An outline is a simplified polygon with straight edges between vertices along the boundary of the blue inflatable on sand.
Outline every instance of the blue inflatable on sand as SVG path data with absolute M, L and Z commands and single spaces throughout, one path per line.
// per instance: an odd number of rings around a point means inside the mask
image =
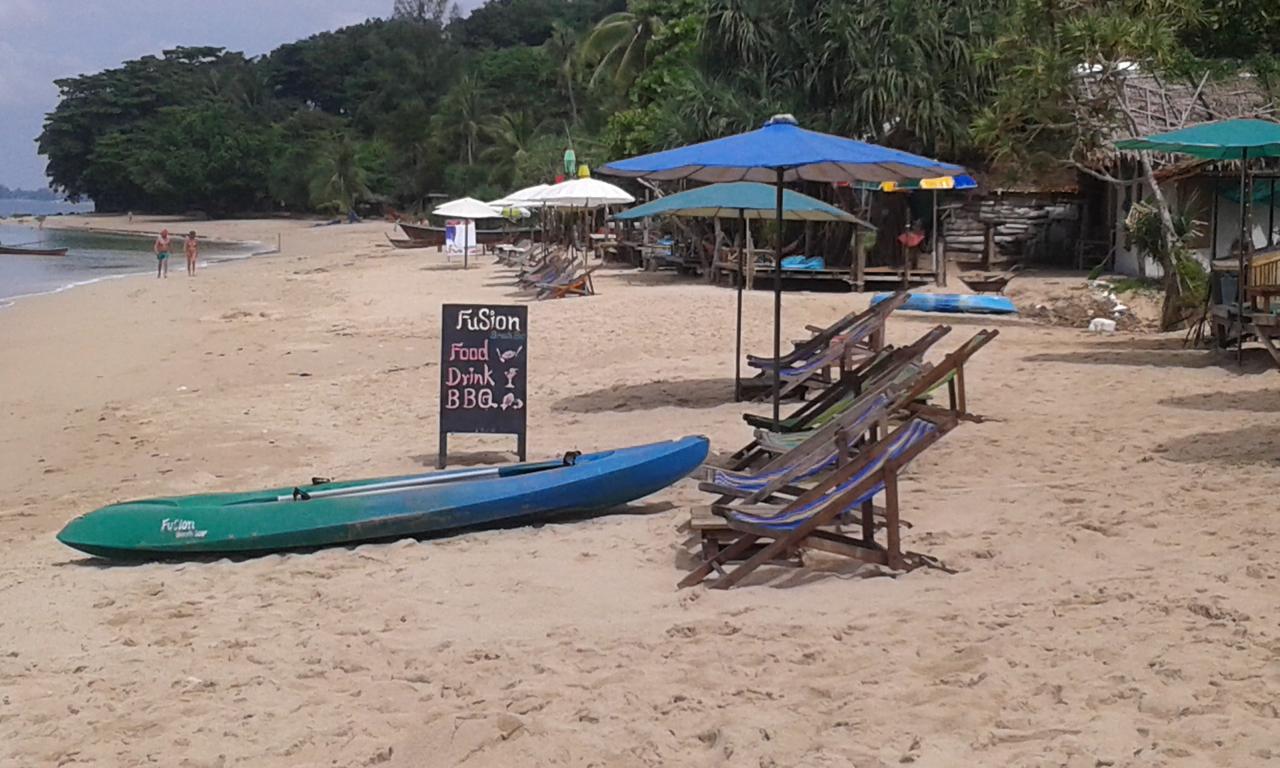
M 991 314 L 1016 314 L 1016 307 L 1008 297 L 983 295 L 923 293 L 911 293 L 910 298 L 899 308 L 903 310 L 954 313 Z M 875 295 L 872 299 L 873 306 L 889 298 L 893 294 L 883 293 Z
M 825 260 L 821 257 L 793 256 L 782 258 L 782 267 L 784 271 L 812 271 L 823 270 L 825 267 Z

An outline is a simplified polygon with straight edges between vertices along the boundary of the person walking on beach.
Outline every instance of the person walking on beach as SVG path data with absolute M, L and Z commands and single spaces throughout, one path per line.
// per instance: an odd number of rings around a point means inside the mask
M 192 229 L 188 234 L 184 245 L 187 267 L 188 276 L 195 276 L 196 270 L 196 264 L 199 246 L 197 240 L 196 232 Z
M 155 241 L 153 247 L 157 260 L 157 278 L 163 277 L 167 278 L 167 267 L 171 249 L 171 243 L 169 233 L 167 228 L 162 230 L 159 236 Z

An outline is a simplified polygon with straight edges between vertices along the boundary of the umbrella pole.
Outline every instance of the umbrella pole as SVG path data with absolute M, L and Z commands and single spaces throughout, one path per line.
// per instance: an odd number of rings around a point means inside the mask
M 783 245 L 784 169 L 778 168 L 776 174 L 776 224 L 777 228 L 775 244 L 774 317 L 773 342 L 774 371 L 772 397 L 774 428 L 780 427 L 780 407 L 781 369 L 778 363 L 781 357 L 780 329 L 781 315 L 782 257 Z
M 1242 366 L 1242 347 L 1243 341 L 1245 309 L 1244 304 L 1245 299 L 1246 241 L 1248 212 L 1247 185 L 1248 149 L 1243 149 L 1241 160 L 1241 182 L 1240 207 L 1241 235 L 1239 244 L 1237 285 L 1238 289 L 1237 304 L 1237 310 L 1239 326 L 1237 336 L 1237 364 Z
M 743 304 L 743 282 L 744 278 L 743 271 L 746 257 L 745 250 L 745 231 L 742 249 L 739 253 L 738 268 L 736 275 L 736 301 L 737 305 L 736 314 L 735 378 L 735 402 L 741 402 L 741 375 Z M 739 219 L 741 227 L 745 230 L 746 222 L 745 215 L 745 209 L 739 209 Z

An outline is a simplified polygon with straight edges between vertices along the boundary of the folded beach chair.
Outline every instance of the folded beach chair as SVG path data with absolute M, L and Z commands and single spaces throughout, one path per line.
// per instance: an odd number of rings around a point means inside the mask
M 761 566 L 802 548 L 817 549 L 904 571 L 924 562 L 921 556 L 906 557 L 901 550 L 898 482 L 899 474 L 911 461 L 957 426 L 960 420 L 953 413 L 942 409 L 922 410 L 876 443 L 864 447 L 857 459 L 836 470 L 821 483 L 784 504 L 737 505 L 726 513 L 727 524 L 738 533 L 737 538 L 702 562 L 678 584 L 680 588 L 696 585 L 718 570 L 721 575 L 710 587 L 730 588 Z M 887 535 L 884 545 L 876 540 L 877 523 L 873 499 L 883 491 L 885 502 L 882 525 Z M 862 533 L 857 538 L 827 529 L 844 519 L 857 517 Z M 726 573 L 721 566 L 742 557 L 749 552 L 754 552 L 744 562 Z
M 584 269 L 570 270 L 563 271 L 556 279 L 538 284 L 537 299 L 558 298 L 565 298 L 571 296 L 586 296 L 595 294 L 591 275 L 597 270 L 599 266 L 592 266 Z

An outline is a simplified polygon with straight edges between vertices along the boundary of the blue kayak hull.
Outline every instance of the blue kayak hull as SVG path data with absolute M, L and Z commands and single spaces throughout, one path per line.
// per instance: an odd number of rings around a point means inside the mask
M 908 299 L 900 308 L 902 310 L 953 313 L 994 314 L 1014 314 L 1018 311 L 1012 301 L 1004 296 L 957 294 L 912 293 Z M 872 306 L 890 298 L 893 294 L 881 293 L 872 297 Z
M 683 478 L 705 462 L 709 446 L 706 437 L 694 437 L 585 455 L 570 465 L 560 461 L 510 465 L 493 469 L 456 470 L 417 476 L 272 489 L 264 491 L 153 499 L 109 505 L 71 521 L 58 535 L 59 541 L 83 552 L 104 557 L 133 558 L 261 552 L 349 544 L 365 541 L 437 534 L 495 524 L 536 521 L 568 513 L 609 509 L 654 493 Z M 457 473 L 489 472 L 487 476 L 454 478 Z M 407 482 L 416 483 L 407 487 L 385 487 Z

